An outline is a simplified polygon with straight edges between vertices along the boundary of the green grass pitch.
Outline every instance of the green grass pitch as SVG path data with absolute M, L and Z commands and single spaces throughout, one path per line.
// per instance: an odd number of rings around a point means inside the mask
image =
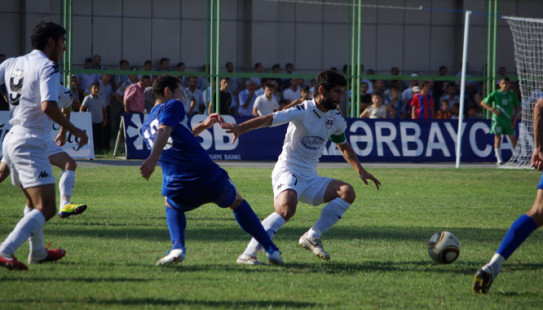
M 242 266 L 234 262 L 250 239 L 238 226 L 231 212 L 209 204 L 187 214 L 187 255 L 184 263 L 164 268 L 153 266 L 171 246 L 165 222 L 163 199 L 160 195 L 161 173 L 159 168 L 148 182 L 141 178 L 137 167 L 101 167 L 96 168 L 78 168 L 73 202 L 86 202 L 90 208 L 82 215 L 65 219 L 55 218 L 45 225 L 45 241 L 67 250 L 67 255 L 57 263 L 30 266 L 27 272 L 0 270 L 0 308 L 5 309 L 112 309 L 127 308 L 150 309 L 174 308 L 303 309 L 380 309 L 384 308 L 419 309 L 541 309 L 543 301 L 543 234 L 537 230 L 509 260 L 488 295 L 475 295 L 470 288 L 475 271 L 491 257 L 512 222 L 532 206 L 540 172 L 528 170 L 477 169 L 376 168 L 368 169 L 384 184 L 378 192 L 373 185 L 365 186 L 350 168 L 319 169 L 321 175 L 337 178 L 353 184 L 357 193 L 356 201 L 340 222 L 323 236 L 323 245 L 333 258 L 326 263 L 297 245 L 298 237 L 318 219 L 321 208 L 300 204 L 295 217 L 281 229 L 274 240 L 283 253 L 286 266 Z M 261 219 L 272 213 L 271 168 L 226 168 L 233 181 Z M 459 238 L 462 248 L 460 258 L 452 265 L 437 265 L 427 255 L 427 241 L 433 233 L 441 230 L 451 231 Z M 20 190 L 6 181 L 0 184 L 0 239 L 4 239 L 22 215 L 24 203 Z M 25 263 L 29 247 L 26 242 L 15 254 Z

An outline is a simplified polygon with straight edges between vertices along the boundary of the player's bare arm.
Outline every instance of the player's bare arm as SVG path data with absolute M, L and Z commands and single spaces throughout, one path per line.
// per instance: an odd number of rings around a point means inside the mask
M 543 118 L 542 120 L 543 112 L 543 100 L 541 97 L 534 106 L 534 117 L 533 121 L 534 127 L 534 137 L 535 145 L 532 156 L 531 163 L 532 167 L 538 170 L 543 170 Z
M 491 113 L 496 115 L 499 116 L 501 115 L 501 111 L 497 109 L 492 108 L 491 106 L 487 104 L 483 99 L 480 104 L 481 104 L 482 108 L 483 107 L 487 110 L 491 112 Z
M 222 117 L 217 113 L 211 113 L 204 121 L 197 125 L 192 128 L 192 129 L 194 136 L 198 136 L 201 132 L 212 127 L 215 123 L 223 123 L 224 121 Z
M 41 108 L 44 113 L 52 120 L 60 125 L 60 126 L 64 127 L 74 135 L 74 136 L 79 138 L 79 146 L 85 146 L 88 142 L 88 137 L 84 131 L 76 127 L 68 120 L 62 114 L 57 105 L 56 101 L 43 101 L 41 104 Z
M 232 133 L 234 136 L 232 143 L 236 141 L 239 136 L 249 131 L 260 128 L 269 127 L 272 125 L 273 119 L 273 114 L 257 117 L 246 121 L 240 124 L 226 123 L 221 124 L 221 127 L 226 130 L 227 133 Z
M 67 131 L 65 127 L 61 126 L 60 129 L 59 133 L 55 139 L 54 142 L 55 143 L 59 146 L 63 146 L 66 142 L 66 135 Z M 61 112 L 67 120 L 70 120 L 70 108 L 63 108 L 62 107 Z
M 157 130 L 156 138 L 154 142 L 153 147 L 149 156 L 140 166 L 140 170 L 142 177 L 148 180 L 154 171 L 161 154 L 172 132 L 172 128 L 166 125 L 160 124 Z
M 365 170 L 360 163 L 356 154 L 349 143 L 345 143 L 336 145 L 344 158 L 357 172 L 362 181 L 367 185 L 369 184 L 368 181 L 369 180 L 373 181 L 379 191 L 379 189 L 381 184 L 379 180 L 370 173 Z

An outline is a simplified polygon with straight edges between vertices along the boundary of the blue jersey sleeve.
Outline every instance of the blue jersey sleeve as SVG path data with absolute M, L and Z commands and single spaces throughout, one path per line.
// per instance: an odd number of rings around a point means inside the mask
M 159 118 L 159 124 L 167 125 L 172 128 L 174 128 L 181 123 L 181 122 L 185 117 L 186 113 L 185 112 L 183 103 L 179 100 L 171 100 L 165 103 L 164 109 Z

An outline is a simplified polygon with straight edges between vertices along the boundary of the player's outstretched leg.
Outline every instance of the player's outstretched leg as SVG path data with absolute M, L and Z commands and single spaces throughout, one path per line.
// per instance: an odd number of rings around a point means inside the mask
M 336 224 L 343 215 L 349 208 L 351 204 L 344 200 L 338 197 L 330 201 L 322 210 L 319 218 L 312 228 L 301 236 L 299 240 L 299 244 L 301 247 L 311 251 L 316 256 L 325 260 L 330 260 L 330 255 L 324 250 L 320 236 L 331 228 L 335 224 Z
M 246 249 L 238 258 L 236 262 L 240 264 L 257 265 L 262 265 L 265 264 L 257 259 L 257 253 L 263 248 L 258 241 L 254 238 L 252 238 L 248 245 Z M 268 234 L 271 240 L 280 228 L 287 222 L 282 216 L 275 212 L 266 217 L 262 222 L 262 225 Z
M 166 206 L 165 209 L 166 218 L 172 244 L 172 248 L 165 257 L 159 260 L 155 266 L 168 265 L 182 262 L 184 260 L 186 252 L 185 247 L 185 237 L 184 233 L 186 228 L 186 220 L 185 213 L 181 210 L 171 207 Z
M 274 243 L 272 242 L 270 237 L 262 225 L 260 221 L 248 203 L 244 199 L 237 208 L 233 208 L 233 212 L 237 221 L 241 228 L 255 238 L 264 248 L 268 258 L 269 264 L 276 265 L 284 264 L 280 252 Z
M 44 215 L 38 210 L 34 209 L 23 217 L 0 246 L 0 265 L 9 268 L 7 269 L 27 270 L 27 267 L 22 263 L 18 262 L 13 254 L 18 247 L 23 243 L 34 233 L 43 227 L 46 221 Z
M 501 243 L 500 246 L 490 262 L 479 269 L 474 277 L 473 290 L 477 293 L 487 293 L 489 290 L 491 285 L 496 278 L 500 270 L 501 266 L 528 237 L 538 227 L 535 221 L 530 216 L 523 214 L 512 224 Z
M 78 215 L 83 213 L 87 208 L 87 204 L 75 204 L 70 202 L 73 191 L 75 184 L 75 170 L 63 170 L 59 182 L 60 201 L 59 214 L 60 218 L 66 218 L 73 215 Z

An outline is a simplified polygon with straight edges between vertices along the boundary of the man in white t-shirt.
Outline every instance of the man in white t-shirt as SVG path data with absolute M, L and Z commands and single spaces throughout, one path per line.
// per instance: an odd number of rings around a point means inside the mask
M 257 97 L 254 103 L 253 108 L 253 116 L 261 116 L 270 114 L 279 109 L 279 105 L 273 94 L 274 89 L 274 85 L 270 83 L 264 84 L 264 94 Z
M 79 139 L 79 144 L 84 145 L 89 141 L 85 132 L 77 128 L 63 116 L 57 105 L 60 76 L 58 62 L 66 49 L 65 42 L 65 30 L 60 25 L 50 22 L 41 22 L 33 28 L 31 35 L 32 52 L 23 56 L 8 59 L 0 65 L 0 84 L 6 83 L 10 105 L 15 105 L 10 123 L 11 128 L 3 143 L 3 157 L 11 172 L 11 180 L 14 185 L 19 185 L 28 201 L 25 214 L 0 246 L 0 265 L 10 269 L 27 270 L 27 266 L 15 259 L 14 252 L 29 238 L 31 249 L 28 260 L 30 264 L 60 260 L 65 254 L 64 249 L 45 249 L 43 239 L 43 227 L 46 221 L 54 217 L 56 213 L 55 192 L 55 179 L 47 153 L 47 144 L 50 140 L 51 128 L 51 120 L 59 124 Z
M 356 196 L 352 186 L 342 181 L 319 176 L 316 169 L 328 139 L 335 143 L 346 161 L 356 170 L 363 182 L 367 185 L 369 180 L 373 181 L 378 189 L 381 183 L 361 166 L 357 156 L 345 137 L 346 121 L 336 109 L 345 91 L 346 81 L 342 74 L 327 70 L 318 75 L 316 81 L 314 99 L 305 101 L 299 105 L 264 116 L 254 118 L 238 125 L 227 123 L 221 125 L 228 133 L 234 133 L 233 143 L 241 134 L 254 129 L 289 123 L 282 151 L 272 173 L 272 182 L 274 194 L 274 212 L 261 222 L 272 239 L 277 232 L 295 213 L 299 201 L 315 206 L 325 203 L 318 220 L 299 240 L 300 246 L 313 252 L 317 257 L 327 260 L 331 257 L 324 250 L 320 239 L 321 235 L 330 229 L 343 215 L 354 201 Z M 256 240 L 251 240 L 246 250 L 238 258 L 237 263 L 253 265 L 262 263 L 257 258 L 257 253 L 261 248 Z

